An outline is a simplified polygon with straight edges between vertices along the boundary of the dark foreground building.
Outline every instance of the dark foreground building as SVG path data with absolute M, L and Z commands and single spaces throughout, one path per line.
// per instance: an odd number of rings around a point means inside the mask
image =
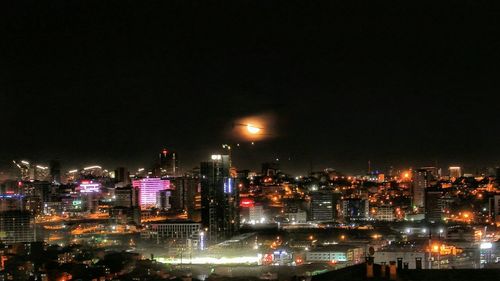
M 500 275 L 500 269 L 438 269 L 422 270 L 416 269 L 412 270 L 406 269 L 398 269 L 396 264 L 394 267 L 391 274 L 390 266 L 385 265 L 385 271 L 382 266 L 378 264 L 373 264 L 372 271 L 369 268 L 366 263 L 361 264 L 317 275 L 312 277 L 311 281 L 346 281 L 369 280 L 375 281 L 382 280 L 387 280 L 408 281 L 412 280 L 425 281 L 452 281 L 485 280 L 497 280 Z M 373 273 L 370 278 L 370 272 Z

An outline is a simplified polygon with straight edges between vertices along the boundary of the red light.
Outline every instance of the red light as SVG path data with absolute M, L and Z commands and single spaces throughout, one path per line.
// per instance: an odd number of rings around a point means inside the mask
M 246 208 L 253 207 L 255 204 L 254 200 L 249 198 L 242 198 L 240 202 L 240 207 Z
M 163 155 L 167 155 L 168 154 L 168 150 L 164 149 L 163 149 L 162 153 Z
M 18 186 L 22 186 L 22 182 L 20 180 L 18 183 Z
M 81 184 L 88 184 L 91 182 L 89 181 L 84 180 L 86 181 L 81 181 Z

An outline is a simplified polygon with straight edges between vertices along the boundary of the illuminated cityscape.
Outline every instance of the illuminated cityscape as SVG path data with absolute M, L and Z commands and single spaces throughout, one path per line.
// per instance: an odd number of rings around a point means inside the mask
M 214 3 L 194 0 L 172 1 L 90 1 L 76 0 L 45 3 L 13 1 L 0 10 L 3 31 L 0 57 L 0 281 L 191 281 L 274 280 L 278 281 L 433 280 L 497 280 L 500 275 L 500 152 L 498 54 L 498 10 L 480 3 L 424 5 L 370 1 L 366 3 L 299 1 L 225 1 Z

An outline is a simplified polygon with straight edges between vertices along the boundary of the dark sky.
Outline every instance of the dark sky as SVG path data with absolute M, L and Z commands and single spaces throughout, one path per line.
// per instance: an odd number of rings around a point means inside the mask
M 242 148 L 234 154 L 239 168 L 256 168 L 260 162 L 279 157 L 286 169 L 293 172 L 307 171 L 311 163 L 315 169 L 330 167 L 354 172 L 363 171 L 369 158 L 376 168 L 384 169 L 389 165 L 428 165 L 437 160 L 443 166 L 454 164 L 476 167 L 497 165 L 500 148 L 499 116 L 500 10 L 475 1 L 434 6 L 399 3 L 375 3 L 367 4 L 306 1 L 85 1 L 6 1 L 0 5 L 0 117 L 1 123 L 0 158 L 3 163 L 20 158 L 40 160 L 61 159 L 64 168 L 95 163 L 112 166 L 125 165 L 134 168 L 151 163 L 160 147 L 165 146 L 178 151 L 183 168 L 190 168 L 219 148 L 221 143 L 231 142 L 223 132 L 238 117 L 264 113 L 276 116 L 276 130 L 272 139 Z

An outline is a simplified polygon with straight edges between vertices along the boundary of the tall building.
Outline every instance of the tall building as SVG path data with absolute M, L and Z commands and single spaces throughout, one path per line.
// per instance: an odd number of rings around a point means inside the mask
M 120 183 L 125 186 L 129 184 L 130 182 L 130 174 L 128 170 L 124 167 L 117 167 L 115 171 L 115 182 Z
M 176 177 L 173 181 L 173 185 L 171 203 L 173 209 L 182 210 L 189 212 L 193 211 L 195 207 L 195 197 L 198 192 L 199 188 L 199 178 L 194 176 L 183 176 L 181 177 Z
M 160 177 L 176 177 L 179 171 L 178 164 L 178 155 L 176 152 L 167 150 L 165 147 L 159 154 L 158 158 L 158 162 L 153 172 L 155 176 Z
M 171 190 L 162 190 L 157 193 L 157 198 L 156 207 L 159 209 L 163 210 L 167 210 L 171 209 Z
M 449 174 L 450 178 L 460 178 L 462 175 L 461 167 L 457 166 L 453 166 L 449 167 Z
M 208 230 L 208 243 L 217 243 L 234 235 L 239 230 L 239 195 L 236 186 L 235 180 L 230 173 L 230 159 L 229 155 L 212 155 L 210 161 L 200 163 L 200 175 L 202 207 L 202 223 Z
M 352 199 L 344 199 L 342 203 L 343 203 L 343 213 L 344 219 L 355 220 L 364 220 L 369 218 L 369 201 L 366 199 L 354 199 L 350 198 Z
M 61 166 L 59 161 L 55 160 L 51 160 L 49 164 L 50 176 L 50 181 L 55 184 L 61 184 Z
M 46 181 L 50 180 L 50 172 L 49 167 L 40 165 L 37 165 L 33 167 L 33 175 L 32 179 L 40 181 Z
M 441 199 L 443 195 L 443 193 L 441 189 L 437 188 L 427 188 L 426 193 L 425 191 L 426 196 L 425 203 L 425 215 L 427 220 L 434 223 L 441 222 L 443 215 L 442 201 Z
M 32 218 L 30 213 L 25 211 L 19 211 L 8 211 L 0 212 L 0 242 L 7 244 L 11 244 L 25 242 L 31 242 L 35 241 L 35 235 L 34 226 L 31 222 Z
M 339 196 L 337 193 L 319 191 L 317 192 L 312 192 L 310 195 L 311 200 L 310 203 L 310 208 L 311 220 L 316 221 L 330 221 L 336 219 L 337 216 L 336 207 Z
M 115 189 L 115 201 L 114 206 L 117 207 L 124 207 L 128 208 L 137 207 L 139 206 L 139 188 L 125 187 L 123 188 L 119 188 Z
M 417 169 L 413 174 L 413 179 L 411 187 L 412 199 L 412 204 L 414 208 L 416 208 L 421 209 L 425 207 L 425 189 L 428 187 L 429 183 L 429 173 L 427 170 L 423 169 Z
M 132 183 L 133 187 L 139 190 L 139 202 L 141 209 L 145 209 L 155 207 L 157 202 L 157 193 L 162 190 L 170 189 L 170 181 L 159 178 L 144 178 L 142 179 L 133 180 Z
M 494 195 L 490 200 L 494 201 L 490 203 L 491 216 L 495 221 L 498 225 L 500 222 L 500 195 Z

